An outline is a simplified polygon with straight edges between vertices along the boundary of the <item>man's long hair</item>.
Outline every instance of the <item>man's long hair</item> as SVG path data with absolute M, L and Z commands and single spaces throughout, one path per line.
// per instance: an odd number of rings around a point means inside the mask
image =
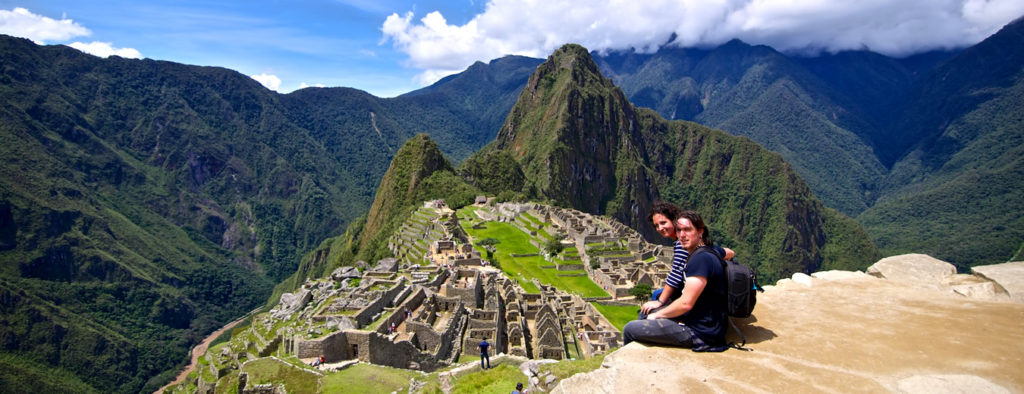
M 676 220 L 683 218 L 687 218 L 696 229 L 702 230 L 702 236 L 701 236 L 703 244 L 707 246 L 714 246 L 710 233 L 710 229 L 706 225 L 701 216 L 696 211 L 686 210 L 679 213 Z

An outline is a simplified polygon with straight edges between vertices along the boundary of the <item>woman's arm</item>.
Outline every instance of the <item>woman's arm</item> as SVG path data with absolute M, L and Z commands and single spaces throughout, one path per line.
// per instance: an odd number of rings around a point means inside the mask
M 725 254 L 724 258 L 725 260 L 729 260 L 733 258 L 735 256 L 735 252 L 732 249 L 723 247 Z
M 692 309 L 700 294 L 707 283 L 707 278 L 700 276 L 688 276 L 685 280 L 685 285 L 682 293 L 680 297 L 666 307 L 656 312 L 649 314 L 647 320 L 678 317 Z

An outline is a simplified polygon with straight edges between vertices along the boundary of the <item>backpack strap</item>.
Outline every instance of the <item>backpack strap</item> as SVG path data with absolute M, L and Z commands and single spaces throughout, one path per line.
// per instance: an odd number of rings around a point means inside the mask
M 729 347 L 744 351 L 753 351 L 752 348 L 745 347 L 746 341 L 744 334 L 738 328 L 732 321 L 730 317 L 727 316 L 727 321 L 728 319 L 730 325 L 739 336 L 741 339 L 742 343 L 738 345 L 734 342 L 727 343 Z

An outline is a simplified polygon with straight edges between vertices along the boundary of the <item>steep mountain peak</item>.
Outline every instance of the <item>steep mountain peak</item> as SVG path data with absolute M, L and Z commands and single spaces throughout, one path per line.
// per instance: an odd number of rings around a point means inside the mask
M 366 224 L 361 237 L 360 245 L 365 246 L 386 231 L 380 231 L 389 227 L 404 215 L 401 211 L 412 204 L 417 197 L 417 189 L 436 172 L 441 171 L 453 172 L 452 166 L 443 155 L 438 146 L 427 134 L 418 134 L 408 140 L 396 153 L 387 171 L 381 180 L 366 220 Z
M 785 273 L 812 270 L 824 264 L 859 265 L 863 262 L 828 256 L 823 247 L 833 235 L 825 234 L 825 222 L 842 221 L 838 215 L 826 212 L 795 173 L 778 155 L 766 152 L 748 139 L 737 138 L 684 121 L 668 122 L 650 110 L 636 109 L 619 88 L 601 74 L 589 53 L 578 45 L 565 45 L 550 56 L 531 76 L 491 148 L 509 153 L 523 171 L 525 181 L 521 190 L 526 197 L 591 213 L 610 216 L 641 232 L 651 240 L 659 239 L 644 218 L 654 199 L 665 198 L 708 215 L 725 230 L 724 240 L 765 265 L 763 272 L 772 278 Z M 755 223 L 777 223 L 797 230 L 786 234 Z M 835 223 L 845 232 L 858 232 L 856 225 L 851 222 Z M 861 249 L 870 255 L 874 249 L 871 244 L 840 246 Z
M 637 132 L 635 111 L 622 92 L 608 79 L 603 76 L 590 54 L 583 46 L 568 44 L 557 50 L 534 72 L 498 134 L 494 146 L 499 150 L 507 150 L 519 161 L 527 180 L 524 190 L 528 196 L 549 199 L 557 204 L 597 213 L 610 213 L 608 203 L 615 197 L 617 184 L 636 174 L 633 170 L 617 174 L 616 163 L 636 163 L 640 154 L 637 145 L 642 140 Z M 620 160 L 620 156 L 632 158 L 628 161 Z

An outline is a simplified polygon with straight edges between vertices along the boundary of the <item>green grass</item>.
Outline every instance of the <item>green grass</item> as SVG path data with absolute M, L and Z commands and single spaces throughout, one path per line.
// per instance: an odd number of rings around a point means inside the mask
M 360 363 L 335 373 L 331 373 L 322 378 L 322 393 L 378 393 L 407 392 L 410 380 L 414 378 L 422 381 L 429 377 L 415 371 Z M 436 379 L 436 375 L 432 376 Z
M 635 306 L 617 306 L 605 305 L 595 302 L 590 303 L 614 326 L 621 332 L 626 323 L 637 319 L 639 305 Z
M 585 271 L 558 271 L 554 269 L 545 269 L 540 266 L 553 265 L 539 256 L 515 258 L 510 255 L 515 254 L 539 253 L 539 249 L 529 243 L 530 236 L 509 223 L 488 222 L 486 228 L 477 230 L 469 226 L 462 226 L 473 239 L 495 238 L 501 241 L 496 247 L 494 258 L 500 265 L 502 270 L 511 278 L 527 279 L 518 281 L 527 292 L 535 293 L 540 291 L 529 281 L 534 278 L 545 284 L 553 285 L 561 290 L 581 295 L 585 297 L 606 297 L 607 293 L 586 276 L 572 277 L 559 276 L 559 274 L 581 273 Z M 477 248 L 483 254 L 487 253 L 481 248 Z
M 600 368 L 604 358 L 610 351 L 584 360 L 563 360 L 556 363 L 545 364 L 541 364 L 540 371 L 548 371 L 559 380 L 567 378 L 578 373 L 588 372 Z
M 249 374 L 248 385 L 260 384 L 265 383 L 279 384 L 283 383 L 288 392 L 297 394 L 304 393 L 309 393 L 311 394 L 319 392 L 320 380 L 318 376 L 296 366 L 270 358 L 263 358 L 244 364 L 241 371 Z
M 375 331 L 380 325 L 384 321 L 388 319 L 395 311 L 384 311 L 379 318 L 367 326 L 364 330 Z
M 226 375 L 221 377 L 217 382 L 215 390 L 215 394 L 237 394 L 238 378 L 238 371 L 233 371 Z
M 488 393 L 509 393 L 514 389 L 517 382 L 527 383 L 527 379 L 519 369 L 518 365 L 502 364 L 485 371 L 479 371 L 462 375 L 456 376 L 453 382 L 453 388 L 450 392 L 454 394 L 465 393 L 479 393 L 483 394 Z

